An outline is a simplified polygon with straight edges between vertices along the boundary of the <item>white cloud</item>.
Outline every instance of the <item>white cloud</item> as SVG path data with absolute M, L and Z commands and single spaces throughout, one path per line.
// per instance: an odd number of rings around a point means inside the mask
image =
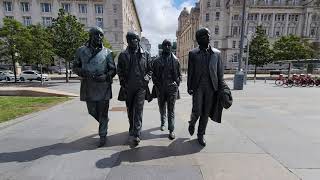
M 178 17 L 183 7 L 187 7 L 189 11 L 194 5 L 194 0 L 187 0 L 181 4 L 178 8 L 173 6 L 173 0 L 136 0 L 136 3 L 143 31 L 142 36 L 146 37 L 150 42 L 152 46 L 151 53 L 153 55 L 158 55 L 158 44 L 162 43 L 163 39 L 176 40 L 176 32 L 178 25 Z

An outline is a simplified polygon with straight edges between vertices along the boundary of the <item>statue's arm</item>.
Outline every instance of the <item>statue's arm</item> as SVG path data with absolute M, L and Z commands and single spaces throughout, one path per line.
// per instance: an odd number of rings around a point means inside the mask
M 193 55 L 192 57 L 192 52 L 189 52 L 188 62 L 188 66 L 187 79 L 187 83 L 188 93 L 191 94 L 192 94 L 192 76 L 194 71 L 193 67 L 194 69 L 192 61 Z
M 110 80 L 112 80 L 114 76 L 115 76 L 117 72 L 116 71 L 116 66 L 113 59 L 112 52 L 110 52 L 107 57 L 107 68 L 108 70 L 107 75 L 109 76 Z
M 182 81 L 181 68 L 179 60 L 177 60 L 177 69 L 178 81 L 177 83 L 179 86 Z
M 145 54 L 147 55 L 147 68 L 146 75 L 148 79 L 148 81 L 151 79 L 152 75 L 152 66 L 151 57 L 149 53 Z
M 73 59 L 73 64 L 72 68 L 73 72 L 79 76 L 82 76 L 81 72 L 82 68 L 82 66 L 80 56 L 80 49 L 78 49 L 75 54 L 74 61 Z
M 125 76 L 125 59 L 126 61 L 124 54 L 122 53 L 121 52 L 118 58 L 117 71 L 117 72 L 119 79 L 120 85 L 123 87 L 125 87 L 126 83 Z
M 217 65 L 218 69 L 217 67 L 218 71 L 217 69 L 218 81 L 218 89 L 221 90 L 224 88 L 224 68 L 223 63 L 221 58 L 221 54 L 219 52 L 218 57 L 218 63 Z

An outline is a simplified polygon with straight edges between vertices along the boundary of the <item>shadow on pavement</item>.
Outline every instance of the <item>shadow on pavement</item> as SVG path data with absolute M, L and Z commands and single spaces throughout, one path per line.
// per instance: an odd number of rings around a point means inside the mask
M 168 146 L 153 146 L 153 145 L 134 148 L 115 153 L 111 155 L 112 156 L 100 160 L 96 162 L 96 167 L 101 169 L 106 168 L 110 168 L 118 166 L 123 162 L 131 162 L 129 163 L 139 162 L 158 159 L 177 156 L 182 156 L 197 153 L 199 152 L 204 148 L 200 146 L 199 145 L 196 139 L 192 140 L 190 140 L 187 138 L 179 138 L 174 141 Z M 118 161 L 116 161 L 116 163 L 111 165 L 109 162 L 118 157 Z
M 88 150 L 93 150 L 97 149 L 97 144 L 99 139 L 96 134 L 93 134 L 71 142 L 67 143 L 58 143 L 46 146 L 34 148 L 29 150 L 13 152 L 6 152 L 0 153 L 0 163 L 13 162 L 27 162 L 35 160 L 46 156 L 53 155 L 59 156 L 59 155 L 75 153 Z M 124 132 L 115 134 L 107 136 L 107 142 L 105 147 L 111 147 L 116 146 L 129 145 L 128 140 L 128 132 Z M 167 138 L 167 134 L 163 134 L 157 135 L 151 134 L 151 132 L 160 129 L 158 128 L 152 128 L 142 132 L 142 140 L 148 140 L 158 138 Z

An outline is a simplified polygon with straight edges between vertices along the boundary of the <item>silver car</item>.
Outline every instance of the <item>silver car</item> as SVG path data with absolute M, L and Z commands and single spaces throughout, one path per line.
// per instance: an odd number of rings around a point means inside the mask
M 0 81 L 4 80 L 7 81 L 14 81 L 14 73 L 12 71 L 8 70 L 2 70 L 4 71 L 0 71 Z M 17 75 L 17 80 L 19 80 L 19 78 Z

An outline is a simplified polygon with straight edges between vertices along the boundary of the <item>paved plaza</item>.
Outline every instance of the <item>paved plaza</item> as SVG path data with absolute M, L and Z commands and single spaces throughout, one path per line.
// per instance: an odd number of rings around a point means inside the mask
M 145 104 L 144 112 L 142 141 L 138 147 L 130 148 L 127 142 L 128 136 L 128 122 L 124 103 L 116 100 L 119 87 L 118 81 L 114 83 L 114 91 L 109 113 L 110 119 L 107 145 L 103 148 L 95 148 L 99 139 L 97 135 L 97 122 L 88 115 L 85 103 L 76 98 L 65 103 L 43 111 L 25 116 L 0 125 L 0 180 L 7 180 L 150 180 L 280 180 L 320 180 L 320 114 L 319 109 L 320 95 L 320 88 L 287 88 L 275 87 L 272 81 L 258 81 L 254 84 L 251 80 L 243 91 L 233 91 L 234 103 L 231 109 L 223 111 L 222 125 L 209 121 L 206 136 L 207 144 L 205 148 L 200 147 L 196 140 L 196 136 L 190 137 L 187 130 L 191 107 L 191 96 L 187 95 L 185 81 L 180 88 L 182 99 L 177 101 L 176 108 L 176 140 L 170 141 L 167 137 L 167 131 L 163 132 L 159 130 L 160 118 L 156 100 Z M 79 94 L 79 83 L 72 83 L 66 84 L 60 83 L 55 86 L 48 87 L 51 89 Z M 233 83 L 229 81 L 230 87 Z

